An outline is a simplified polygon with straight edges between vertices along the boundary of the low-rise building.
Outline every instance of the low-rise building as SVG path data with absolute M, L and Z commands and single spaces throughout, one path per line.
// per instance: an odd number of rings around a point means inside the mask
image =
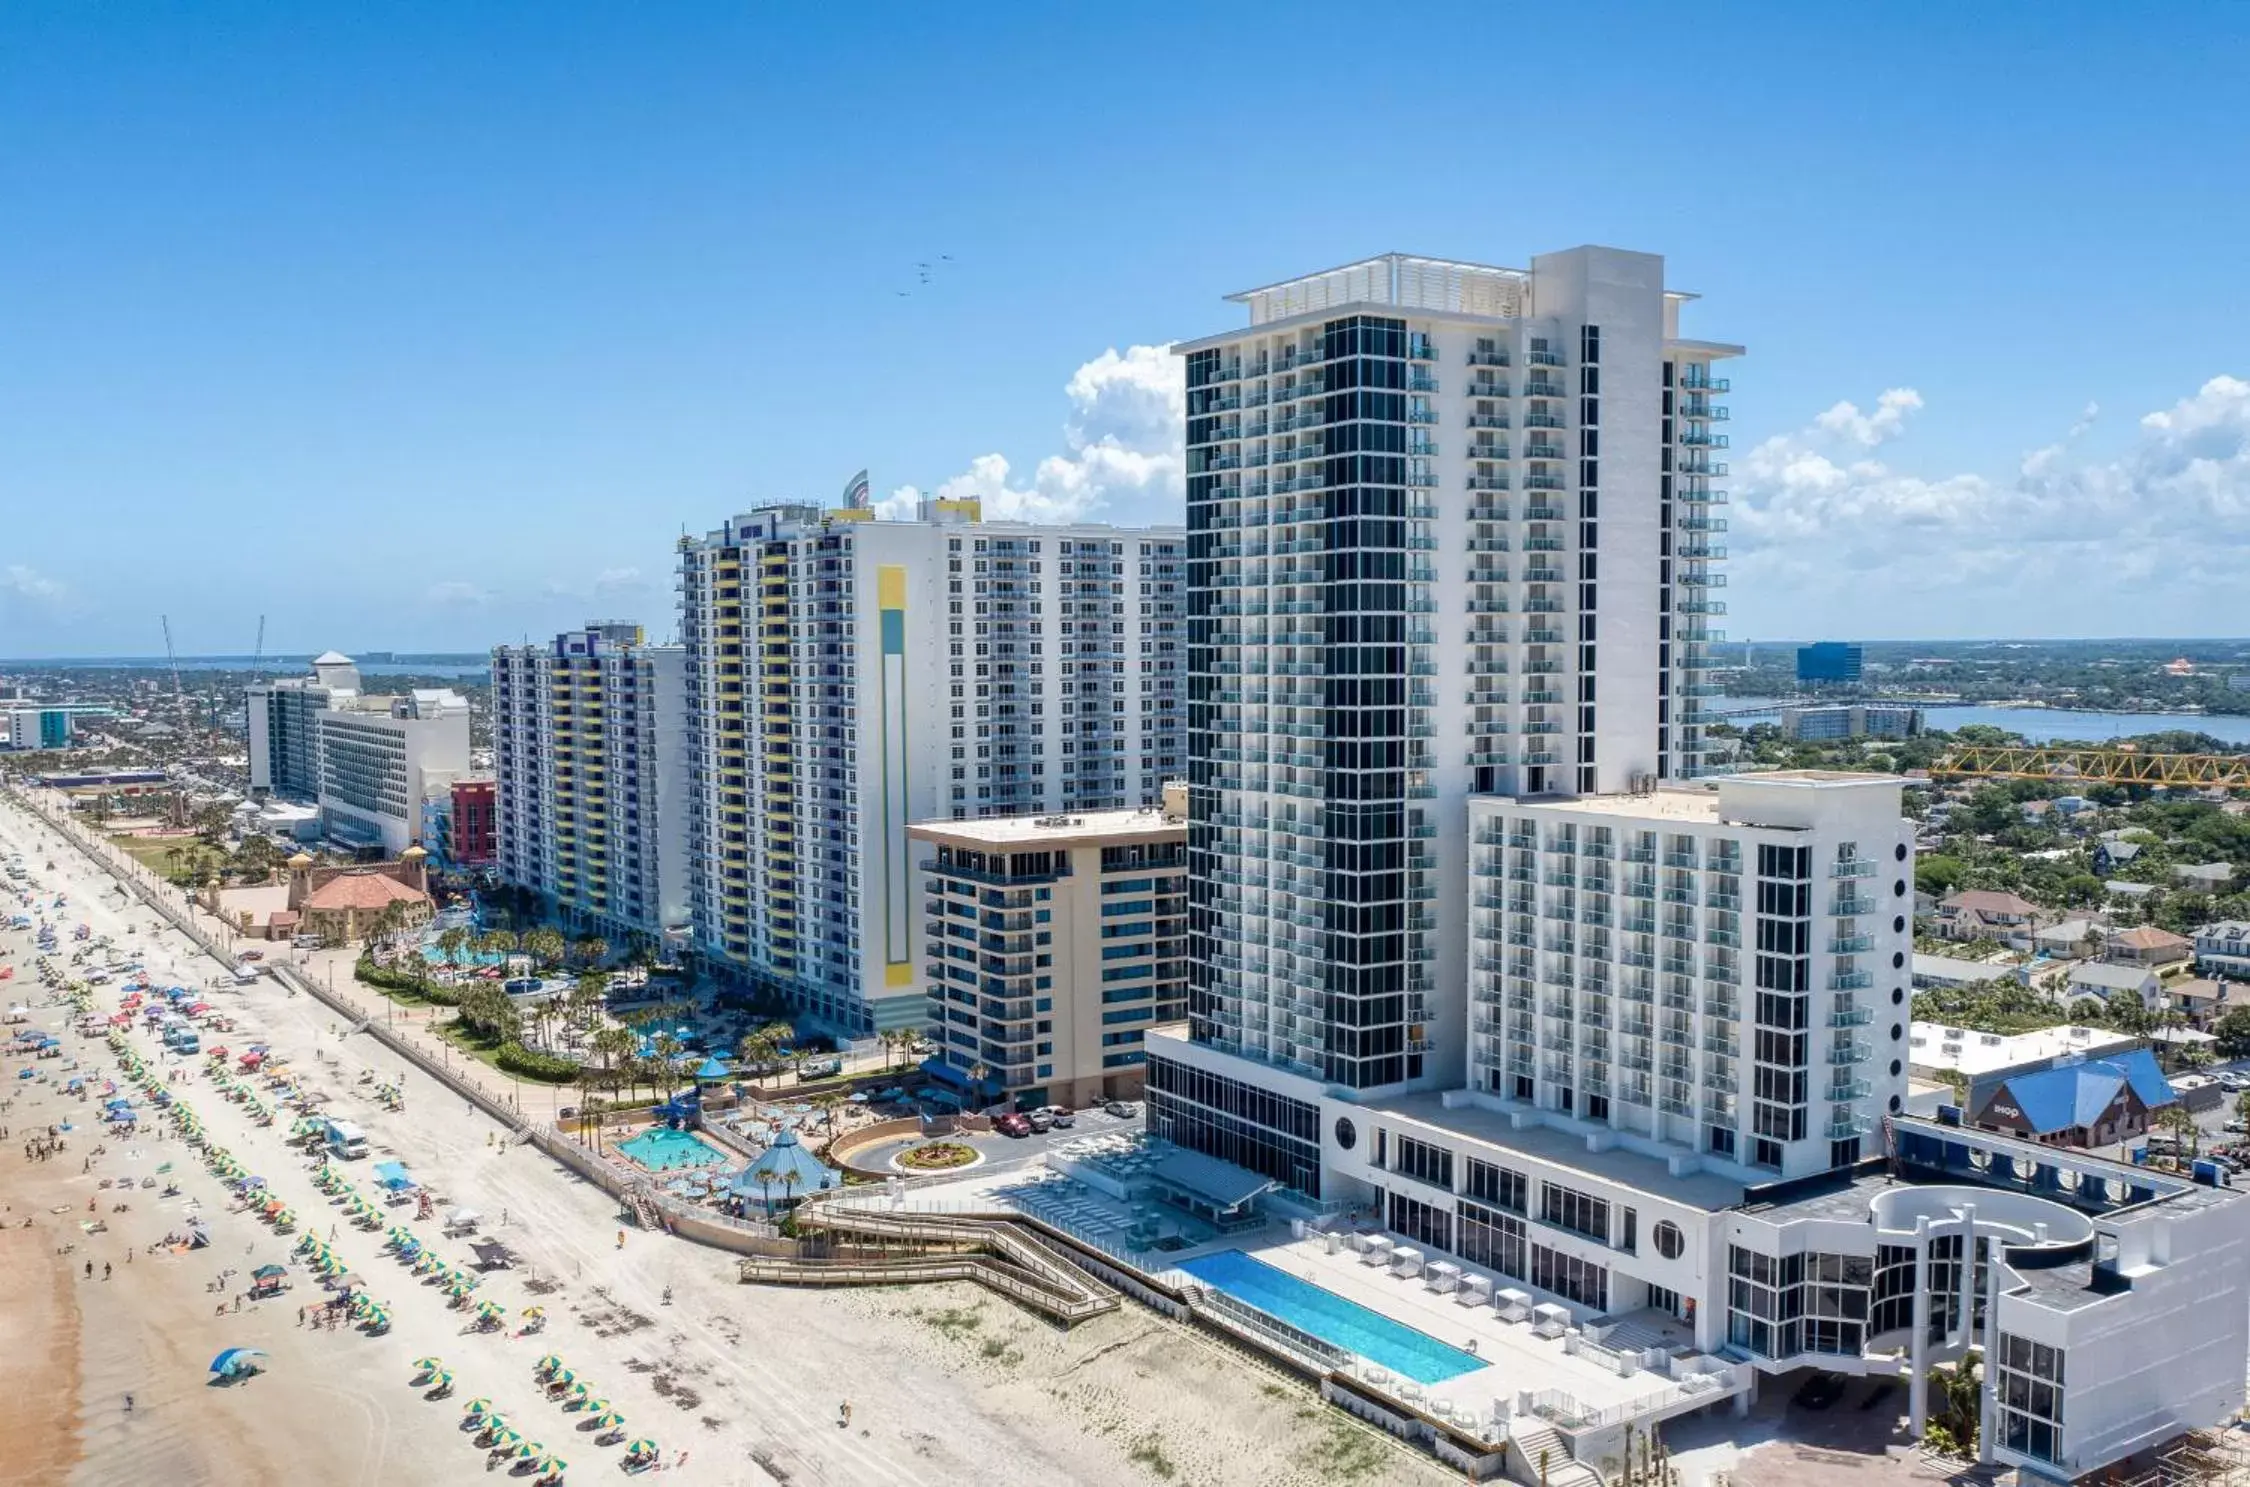
M 1923 730 L 1923 713 L 1915 707 L 1856 704 L 1829 704 L 1782 708 L 1780 725 L 1785 739 L 1809 742 L 1854 738 L 1903 739 L 1919 735 Z
M 2090 996 L 2104 1001 L 2121 994 L 2136 997 L 2144 1006 L 2154 1009 L 2161 1000 L 2161 978 L 2156 971 L 2146 966 L 2095 962 L 2082 962 L 2071 967 L 2067 974 L 2068 995 L 2075 997 Z
M 2234 869 L 2227 863 L 2206 863 L 2202 864 L 2181 864 L 2173 866 L 2172 873 L 2174 878 L 2191 888 L 2213 893 L 2225 891 L 2232 881 Z
M 2041 910 L 2015 893 L 1996 890 L 1973 889 L 1959 891 L 1940 901 L 1936 917 L 1936 931 L 1942 937 L 1965 941 L 1989 937 L 2028 950 L 2032 932 L 2040 925 Z
M 2096 844 L 2092 857 L 2093 870 L 2097 875 L 2106 876 L 2112 872 L 2135 861 L 2143 850 L 2143 843 L 2119 837 L 2106 836 Z
M 2025 969 L 2021 963 L 1977 960 L 1915 952 L 1911 955 L 1911 981 L 1916 990 L 1941 989 L 1957 989 L 1986 982 L 2006 980 L 2028 985 Z
M 1981 1100 L 1973 1089 L 1967 1118 L 1979 1128 L 2004 1132 L 2048 1144 L 2077 1147 L 2099 1147 L 2124 1142 L 2148 1131 L 2154 1113 L 2176 1099 L 2149 1050 L 2137 1047 L 2123 1052 L 2057 1062 L 2045 1068 L 2004 1075 Z
M 1971 1089 L 1988 1091 L 2008 1075 L 2050 1067 L 2062 1061 L 2121 1053 L 2142 1045 L 2137 1038 L 2107 1029 L 2075 1025 L 2056 1026 L 2020 1034 L 2002 1034 L 1979 1031 L 1919 1019 L 1910 1025 L 1909 1066 L 1914 1076 L 1937 1081 L 1959 1075 Z
M 940 1046 L 927 1067 L 983 1104 L 1005 1100 L 1023 1109 L 1055 1103 L 1073 1107 L 1139 1093 L 1143 1080 L 1148 1029 L 1186 1016 L 1186 803 L 1184 786 L 1167 786 L 1165 808 L 931 821 L 910 827 L 911 838 L 936 850 L 922 865 L 926 898 L 919 932 L 933 1041 Z
M 2200 1026 L 2207 1025 L 2234 1008 L 2250 1006 L 2250 981 L 2192 977 L 2166 983 L 2164 993 L 2168 1007 Z
M 2094 955 L 2102 947 L 2104 929 L 2087 918 L 2071 918 L 2036 930 L 2032 936 L 2034 950 L 2059 958 L 2082 958 Z
M 2119 964 L 2146 967 L 2163 966 L 2190 959 L 2194 948 L 2192 939 L 2152 926 L 2139 926 L 2112 934 L 2103 945 L 2103 958 Z
M 2202 926 L 2195 931 L 2193 945 L 2196 967 L 2201 973 L 2236 978 L 2250 978 L 2250 921 L 2222 921 Z

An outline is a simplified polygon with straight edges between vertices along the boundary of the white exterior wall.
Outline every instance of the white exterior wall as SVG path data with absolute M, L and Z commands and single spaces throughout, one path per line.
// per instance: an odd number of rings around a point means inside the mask
M 428 717 L 399 716 L 386 712 L 331 708 L 316 714 L 321 774 L 319 805 L 325 818 L 356 822 L 378 836 L 385 855 L 394 856 L 420 841 L 424 803 L 429 794 L 469 770 L 469 718 L 465 707 Z M 380 782 L 367 778 L 367 765 L 380 760 Z M 381 803 L 368 805 L 371 783 Z
M 1163 782 L 1184 767 L 1184 535 L 1175 529 L 826 518 L 810 507 L 754 512 L 682 549 L 690 729 L 685 752 L 705 791 L 689 846 L 697 943 L 716 960 L 771 979 L 809 1013 L 849 1030 L 922 1025 L 927 1011 L 911 940 L 923 890 L 905 828 L 913 820 L 1158 804 Z M 1102 626 L 1124 624 L 1101 697 L 1126 703 L 1112 738 L 1123 771 L 1094 777 L 1063 772 L 1089 740 L 1065 729 L 1064 686 L 1083 683 L 1063 670 L 1065 605 L 1062 547 L 1097 542 L 1123 572 L 1104 575 Z M 740 641 L 745 662 L 746 771 L 728 762 L 721 734 L 724 646 Z M 758 572 L 784 572 L 789 587 L 779 655 L 760 658 Z M 740 771 L 749 827 L 765 826 L 765 841 L 730 841 L 717 795 L 730 768 Z M 790 714 L 784 734 L 761 735 L 759 687 L 765 682 L 785 687 Z M 742 869 L 741 924 L 727 924 L 726 872 Z M 1014 744 L 1023 788 L 1001 789 L 1002 750 Z M 722 598 L 722 564 L 740 565 L 738 596 Z M 887 623 L 897 624 L 902 652 L 887 657 L 883 637 Z M 1002 544 L 1014 544 L 1015 574 L 998 572 Z M 783 673 L 756 674 L 762 659 L 786 663 Z M 1004 701 L 1019 708 L 1013 720 L 992 716 Z M 1021 615 L 1002 616 L 1003 602 L 1023 605 Z M 778 551 L 780 569 L 760 567 Z
M 1710 787 L 1583 802 L 1472 798 L 1474 954 L 1471 989 L 1477 1031 L 1468 1083 L 1566 1126 L 1600 1125 L 1693 1152 L 1747 1182 L 1805 1175 L 1831 1166 L 1831 1142 L 1857 1136 L 1869 1153 L 1878 1120 L 1904 1098 L 1911 907 L 1912 849 L 1896 779 L 1787 773 L 1725 777 Z M 1779 1165 L 1753 1163 L 1753 1084 L 1756 1061 L 1758 847 L 1809 847 L 1812 870 L 1806 1136 L 1782 1143 Z M 1871 900 L 1872 912 L 1838 918 L 1834 907 L 1854 890 Z M 1835 1062 L 1838 1049 L 1865 1050 L 1855 1061 Z M 1628 891 L 1639 880 L 1652 886 L 1646 897 Z
M 603 636 L 589 643 L 584 631 L 569 633 L 549 645 L 495 648 L 494 723 L 498 866 L 504 879 L 541 895 L 586 926 L 614 935 L 657 934 L 686 922 L 684 650 Z M 570 679 L 573 706 L 559 716 L 553 699 L 557 675 Z M 559 751 L 569 751 L 572 777 L 558 774 Z M 565 812 L 572 820 L 567 844 L 559 821 Z

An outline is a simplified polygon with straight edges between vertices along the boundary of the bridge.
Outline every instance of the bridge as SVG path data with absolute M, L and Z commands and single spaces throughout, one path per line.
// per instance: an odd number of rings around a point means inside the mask
M 2162 786 L 2250 788 L 2250 756 L 2156 753 L 2110 747 L 2043 747 L 1958 745 L 1929 768 L 1933 777 L 1983 777 Z

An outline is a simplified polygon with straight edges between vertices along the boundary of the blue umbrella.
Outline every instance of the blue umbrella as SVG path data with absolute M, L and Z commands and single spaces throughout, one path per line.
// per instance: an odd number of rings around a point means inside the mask
M 265 1358 L 267 1354 L 263 1350 L 238 1348 L 230 1348 L 220 1353 L 212 1362 L 209 1372 L 223 1376 L 230 1376 L 245 1369 L 253 1360 Z

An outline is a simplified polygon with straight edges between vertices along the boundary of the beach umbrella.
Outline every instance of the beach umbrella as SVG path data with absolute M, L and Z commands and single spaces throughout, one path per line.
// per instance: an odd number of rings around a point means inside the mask
M 566 1385 L 574 1382 L 576 1375 L 566 1367 L 555 1371 L 549 1378 L 550 1385 Z
M 442 1360 L 433 1356 L 414 1360 L 412 1367 L 418 1371 L 432 1373 L 442 1368 Z
M 482 1397 L 469 1401 L 464 1407 L 465 1414 L 472 1417 L 480 1417 L 490 1412 L 493 1406 L 489 1398 Z
M 627 1454 L 634 1456 L 652 1456 L 658 1453 L 659 1448 L 656 1442 L 647 1438 L 641 1438 L 629 1442 L 626 1447 Z
M 545 1308 L 538 1306 L 532 1306 L 524 1309 L 522 1315 L 529 1320 L 545 1316 Z
M 611 1413 L 609 1402 L 597 1399 L 587 1401 L 585 1405 L 586 1412 L 589 1416 L 598 1417 Z
M 520 1458 L 535 1458 L 544 1455 L 544 1447 L 540 1443 L 528 1441 L 521 1441 L 516 1448 L 515 1455 Z
M 593 1393 L 589 1383 L 581 1381 L 576 1383 L 572 1391 L 574 1397 L 581 1401 L 588 1401 Z
M 433 1387 L 438 1390 L 449 1389 L 453 1382 L 453 1375 L 449 1372 L 440 1369 L 431 1381 Z
M 286 1276 L 287 1272 L 285 1267 L 275 1264 L 269 1264 L 256 1268 L 253 1272 L 253 1279 L 266 1279 Z
M 210 1373 L 222 1376 L 230 1376 L 251 1366 L 256 1360 L 265 1358 L 268 1354 L 258 1349 L 230 1348 L 217 1355 L 210 1366 Z
M 598 1430 L 606 1431 L 623 1425 L 625 1417 L 620 1413 L 612 1410 L 593 1416 L 591 1422 Z
M 542 1357 L 535 1365 L 535 1373 L 545 1374 L 562 1367 L 563 1361 L 558 1355 L 550 1354 Z

